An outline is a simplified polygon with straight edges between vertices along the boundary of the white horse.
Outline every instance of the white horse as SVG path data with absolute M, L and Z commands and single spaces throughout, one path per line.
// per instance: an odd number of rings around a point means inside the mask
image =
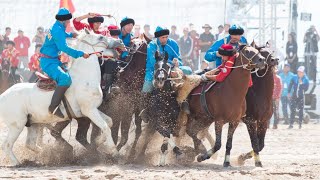
M 68 120 L 65 109 L 61 104 L 60 108 L 66 118 L 64 120 L 48 113 L 48 108 L 54 91 L 48 92 L 41 90 L 33 83 L 20 83 L 16 84 L 0 95 L 0 120 L 6 124 L 9 130 L 8 135 L 2 146 L 5 156 L 9 158 L 10 164 L 14 166 L 20 164 L 12 150 L 13 146 L 26 124 L 28 119 L 32 125 L 28 131 L 27 143 L 32 143 L 28 147 L 35 147 L 34 150 L 39 150 L 34 143 L 36 143 L 38 123 L 53 123 Z M 101 74 L 97 55 L 92 55 L 87 59 L 81 58 L 75 59 L 71 59 L 69 71 L 72 80 L 72 84 L 65 95 L 76 117 L 80 117 L 87 116 L 101 129 L 102 133 L 96 140 L 97 145 L 103 145 L 108 148 L 108 153 L 118 157 L 118 152 L 111 136 L 111 130 L 112 122 L 111 118 L 101 112 L 97 109 L 102 101 L 102 91 L 100 87 Z M 107 48 L 114 48 L 118 46 L 124 46 L 122 41 L 93 34 L 86 30 L 84 34 L 83 31 L 79 36 L 76 43 L 75 48 L 88 53 L 107 51 Z

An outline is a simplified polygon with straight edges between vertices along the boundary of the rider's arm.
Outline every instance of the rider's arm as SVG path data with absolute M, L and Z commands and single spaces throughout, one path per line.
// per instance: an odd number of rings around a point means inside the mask
M 147 53 L 146 70 L 145 81 L 151 81 L 153 80 L 153 76 L 154 66 L 156 62 L 154 55 L 155 55 L 156 50 L 156 46 L 153 44 L 149 44 L 147 49 Z
M 76 17 L 73 21 L 73 24 L 76 30 L 79 30 L 77 31 L 84 29 L 85 28 L 90 29 L 90 26 L 87 24 L 83 23 L 79 21 L 78 22 Z
M 220 40 L 215 42 L 206 53 L 205 56 L 205 60 L 209 61 L 210 62 L 216 61 L 219 58 L 221 58 L 217 55 L 219 47 L 221 47 L 222 46 L 224 41 L 223 40 L 223 39 Z
M 76 50 L 72 48 L 67 45 L 65 32 L 60 30 L 53 30 L 51 31 L 52 37 L 59 50 L 64 52 L 70 56 L 74 57 L 72 58 L 77 58 L 83 56 L 84 54 L 84 52 Z
M 170 47 L 168 48 L 172 48 L 173 52 L 173 58 L 177 58 L 179 63 L 179 67 L 180 66 L 184 65 L 182 63 L 180 52 L 180 51 L 179 47 L 176 41 L 171 41 L 172 43 L 166 45 Z

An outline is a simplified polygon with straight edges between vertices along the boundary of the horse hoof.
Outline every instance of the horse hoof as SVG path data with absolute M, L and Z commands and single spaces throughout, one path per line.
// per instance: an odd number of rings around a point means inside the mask
M 230 162 L 224 162 L 223 167 L 228 168 L 226 167 L 231 167 L 231 166 Z
M 263 167 L 261 162 L 259 161 L 260 162 L 255 162 L 255 166 L 258 167 Z
M 197 157 L 197 161 L 200 162 L 204 161 L 205 160 L 211 158 L 206 154 L 201 154 Z

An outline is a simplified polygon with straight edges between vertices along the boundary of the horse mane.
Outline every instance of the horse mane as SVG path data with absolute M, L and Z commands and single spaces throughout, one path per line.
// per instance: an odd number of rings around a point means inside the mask
M 80 32 L 75 40 L 67 40 L 68 45 L 73 48 L 76 49 L 78 49 L 79 42 L 81 42 L 86 36 L 88 31 L 90 35 L 91 34 L 92 34 L 89 30 L 85 29 L 82 30 L 78 32 Z M 71 68 L 75 60 L 76 59 L 70 56 L 67 57 L 69 57 L 68 68 L 69 69 Z

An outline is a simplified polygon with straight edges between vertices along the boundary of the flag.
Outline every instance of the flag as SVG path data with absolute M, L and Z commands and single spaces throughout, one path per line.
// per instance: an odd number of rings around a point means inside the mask
M 71 12 L 69 13 L 74 13 L 75 11 L 74 4 L 73 6 L 72 0 L 60 0 L 60 6 L 58 7 L 62 8 L 63 7 L 69 10 Z M 70 23 L 66 29 L 67 32 L 71 32 L 72 30 L 70 26 Z

